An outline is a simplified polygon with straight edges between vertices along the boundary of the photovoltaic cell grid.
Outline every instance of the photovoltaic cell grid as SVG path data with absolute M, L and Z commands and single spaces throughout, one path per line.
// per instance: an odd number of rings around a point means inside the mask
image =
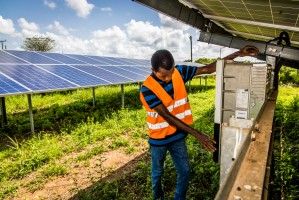
M 33 65 L 0 65 L 0 72 L 1 72 L 9 77 L 17 83 L 33 91 L 43 91 L 60 89 L 67 88 L 65 89 L 71 88 L 75 88 L 78 86 L 77 85 L 61 78 L 38 67 Z
M 82 87 L 86 88 L 107 85 L 132 83 L 144 81 L 147 76 L 151 73 L 150 64 L 149 60 L 134 59 L 100 56 L 91 56 L 71 54 L 65 54 L 42 52 L 19 51 L 13 50 L 0 50 L 0 96 L 7 96 L 17 94 L 39 93 L 44 92 L 74 89 Z

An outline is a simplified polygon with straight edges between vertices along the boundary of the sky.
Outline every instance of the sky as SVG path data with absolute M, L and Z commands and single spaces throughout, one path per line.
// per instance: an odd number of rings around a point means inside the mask
M 194 61 L 202 57 L 211 58 L 215 58 L 220 57 L 220 50 L 223 57 L 237 50 L 221 46 L 198 42 L 199 34 L 199 30 L 185 24 L 131 0 L 0 0 L 0 41 L 7 40 L 3 43 L 7 49 L 16 50 L 25 50 L 21 48 L 25 38 L 38 36 L 49 37 L 55 40 L 55 47 L 51 52 L 91 55 L 133 58 L 150 59 L 152 54 L 159 49 L 168 49 L 173 55 L 176 61 L 190 60 L 191 56 L 190 45 L 191 47 L 190 35 L 192 38 L 192 56 Z

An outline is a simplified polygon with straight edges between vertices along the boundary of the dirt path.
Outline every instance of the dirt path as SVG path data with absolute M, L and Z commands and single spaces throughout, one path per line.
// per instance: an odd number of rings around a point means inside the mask
M 61 199 L 68 199 L 75 195 L 78 191 L 87 188 L 100 179 L 104 178 L 112 174 L 112 178 L 116 178 L 127 172 L 133 170 L 137 163 L 141 159 L 141 155 L 147 151 L 147 145 L 141 145 L 135 153 L 129 154 L 125 154 L 122 148 L 104 153 L 93 157 L 89 160 L 82 162 L 78 163 L 74 162 L 68 164 L 67 175 L 52 178 L 45 183 L 41 188 L 31 193 L 28 187 L 20 187 L 18 191 L 14 196 L 7 199 L 20 200 L 35 200 L 48 199 L 52 200 Z M 34 182 L 37 177 L 37 173 L 34 172 L 22 180 L 23 184 L 24 183 Z M 129 167 L 124 167 L 128 162 L 131 162 Z M 122 167 L 123 166 L 123 170 L 116 170 Z M 67 158 L 62 158 L 65 160 Z M 69 154 L 68 159 L 68 160 L 70 156 Z M 70 155 L 73 156 L 77 156 L 75 155 Z

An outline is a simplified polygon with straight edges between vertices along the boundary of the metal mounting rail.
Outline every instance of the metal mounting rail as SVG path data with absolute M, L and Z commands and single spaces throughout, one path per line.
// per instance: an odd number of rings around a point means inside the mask
M 268 158 L 272 153 L 271 141 L 272 135 L 272 130 L 275 106 L 276 105 L 277 91 L 273 91 L 264 106 L 264 108 L 257 119 L 259 125 L 258 132 L 254 132 L 256 137 L 253 141 L 251 134 L 248 134 L 248 136 L 245 140 L 243 148 L 240 152 L 238 157 L 233 164 L 229 173 L 228 173 L 215 198 L 215 200 L 224 200 L 228 199 L 245 200 L 245 199 L 256 200 L 264 199 L 268 194 L 269 170 L 271 163 Z
M 251 40 L 239 37 L 229 35 L 225 34 L 220 34 L 208 32 L 201 31 L 198 41 L 214 44 L 224 46 L 231 48 L 233 48 L 240 49 L 246 45 L 250 45 L 254 46 L 258 48 L 260 53 L 257 58 L 261 60 L 265 60 L 267 58 L 264 56 L 271 56 L 284 59 L 283 64 L 290 67 L 299 69 L 299 49 L 298 47 L 279 45 L 265 42 L 261 41 Z

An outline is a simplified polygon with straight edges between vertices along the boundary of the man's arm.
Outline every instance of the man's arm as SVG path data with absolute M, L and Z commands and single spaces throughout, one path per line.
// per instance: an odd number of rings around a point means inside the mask
M 161 116 L 171 125 L 177 128 L 178 129 L 188 133 L 194 136 L 201 144 L 207 151 L 214 151 L 217 149 L 212 145 L 215 144 L 217 143 L 211 138 L 207 135 L 194 129 L 186 124 L 182 121 L 176 117 L 171 114 L 166 107 L 162 104 L 158 105 L 159 106 L 154 107 L 154 110 Z
M 236 57 L 251 56 L 255 56 L 257 55 L 259 51 L 256 47 L 252 46 L 245 46 L 240 50 L 227 56 L 222 59 L 227 60 L 232 60 L 236 58 Z M 205 74 L 209 74 L 215 72 L 216 70 L 216 62 L 214 62 L 212 63 L 207 65 L 203 67 L 198 67 L 195 73 L 195 75 Z

